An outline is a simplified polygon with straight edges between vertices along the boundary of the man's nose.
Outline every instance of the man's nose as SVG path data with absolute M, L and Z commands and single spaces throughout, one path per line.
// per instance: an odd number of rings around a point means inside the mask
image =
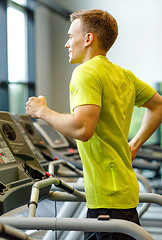
M 69 48 L 69 39 L 65 44 L 65 48 Z

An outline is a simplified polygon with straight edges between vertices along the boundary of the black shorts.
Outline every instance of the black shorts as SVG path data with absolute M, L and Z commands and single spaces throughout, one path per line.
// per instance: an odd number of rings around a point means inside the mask
M 108 215 L 113 219 L 122 219 L 130 221 L 140 225 L 137 210 L 136 212 L 136 208 L 128 209 L 107 209 L 102 208 L 98 209 L 88 209 L 87 214 L 87 218 L 96 218 L 100 215 Z M 114 233 L 98 232 L 94 233 L 90 232 L 85 232 L 84 235 L 84 240 L 135 240 L 135 239 L 128 235 L 120 233 Z

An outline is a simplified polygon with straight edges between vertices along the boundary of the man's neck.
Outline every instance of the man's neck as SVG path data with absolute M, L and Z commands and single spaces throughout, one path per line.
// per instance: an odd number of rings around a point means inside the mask
M 102 50 L 97 50 L 99 51 L 92 51 L 94 52 L 90 51 L 92 52 L 87 52 L 87 53 L 85 57 L 83 62 L 84 62 L 88 61 L 96 56 L 101 55 L 106 56 L 106 53 L 108 53 Z

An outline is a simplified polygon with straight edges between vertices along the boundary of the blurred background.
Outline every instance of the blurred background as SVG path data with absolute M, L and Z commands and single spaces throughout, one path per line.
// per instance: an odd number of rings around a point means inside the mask
M 73 0 L 0 0 L 0 111 L 8 111 L 12 113 L 25 114 L 25 103 L 29 96 L 34 96 L 43 95 L 47 97 L 47 106 L 61 113 L 70 111 L 69 106 L 69 84 L 72 72 L 76 65 L 70 65 L 67 51 L 64 46 L 68 38 L 67 33 L 70 25 L 69 18 L 69 14 L 75 11 L 82 9 L 98 8 L 106 10 L 112 14 L 118 22 L 119 32 L 118 38 L 113 46 L 107 56 L 109 60 L 123 67 L 129 69 L 139 78 L 152 86 L 161 94 L 162 90 L 162 33 L 161 29 L 162 17 L 162 0 L 117 0 L 83 0 L 81 1 Z M 144 114 L 144 109 L 135 108 L 134 110 L 129 137 L 132 138 L 139 128 Z M 156 144 L 161 144 L 162 140 L 160 127 L 155 134 L 149 139 L 149 143 Z

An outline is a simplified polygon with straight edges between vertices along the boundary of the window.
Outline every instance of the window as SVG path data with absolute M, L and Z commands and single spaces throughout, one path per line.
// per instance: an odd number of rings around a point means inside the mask
M 25 114 L 25 103 L 30 95 L 35 95 L 35 64 L 34 27 L 34 8 L 31 7 L 32 0 L 0 0 L 0 21 L 1 25 L 0 30 L 0 111 L 8 111 L 14 113 Z
M 20 113 L 24 113 L 25 109 L 25 103 L 28 96 L 27 86 L 28 78 L 27 71 L 28 73 L 27 60 L 27 17 L 25 9 L 16 5 L 16 6 L 11 2 L 9 2 L 7 12 L 8 46 L 8 75 L 9 89 L 8 87 L 9 95 L 9 112 Z
M 27 2 L 27 0 L 12 0 L 12 1 L 21 5 L 22 5 L 26 6 Z

